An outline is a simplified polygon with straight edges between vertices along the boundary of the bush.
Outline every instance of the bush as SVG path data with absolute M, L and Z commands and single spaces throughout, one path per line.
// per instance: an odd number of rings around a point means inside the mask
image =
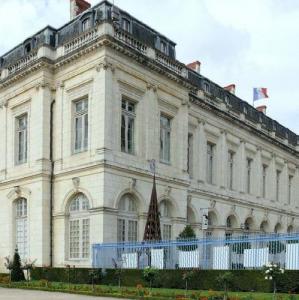
M 271 282 L 265 280 L 264 276 L 260 270 L 232 270 L 231 272 L 236 279 L 231 284 L 230 291 L 242 291 L 246 292 L 250 291 L 267 292 L 272 292 Z M 188 289 L 200 290 L 219 289 L 219 285 L 216 280 L 217 277 L 228 271 L 222 270 L 201 270 L 195 269 L 192 276 L 188 281 Z M 159 270 L 159 276 L 160 280 L 155 278 L 152 284 L 153 287 L 185 289 L 185 283 L 182 279 L 186 270 L 177 269 L 175 270 Z M 32 270 L 32 280 L 38 280 L 45 279 L 52 282 L 68 282 L 67 273 L 64 268 L 37 268 Z M 299 271 L 285 271 L 284 277 L 277 279 L 277 291 L 281 292 L 298 291 L 299 285 Z M 139 284 L 143 286 L 148 286 L 143 276 L 143 270 L 133 269 L 122 269 L 122 286 L 135 287 Z M 91 284 L 89 272 L 92 268 L 70 268 L 70 279 L 71 283 Z M 118 280 L 114 269 L 107 269 L 105 273 L 100 280 L 97 280 L 97 284 L 117 286 Z
M 21 260 L 18 251 L 17 247 L 15 250 L 12 266 L 11 273 L 11 280 L 16 282 L 20 281 L 24 281 L 25 280 L 24 273 L 21 266 Z

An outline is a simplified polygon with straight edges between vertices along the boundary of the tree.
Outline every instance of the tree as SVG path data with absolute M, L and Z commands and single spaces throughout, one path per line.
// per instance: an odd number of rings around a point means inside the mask
M 23 281 L 25 280 L 24 273 L 22 269 L 20 256 L 19 255 L 18 250 L 16 247 L 13 259 L 11 274 L 11 280 L 14 281 L 18 282 L 19 281 Z
M 159 270 L 155 268 L 150 267 L 146 267 L 143 271 L 143 276 L 146 282 L 147 280 L 148 284 L 149 282 L 150 288 L 151 289 L 153 281 L 159 274 Z
M 226 300 L 228 295 L 227 296 L 229 286 L 232 284 L 233 280 L 233 274 L 230 272 L 226 272 L 224 273 L 219 275 L 216 280 L 222 286 L 224 290 L 224 300 Z
M 196 239 L 196 235 L 193 229 L 190 225 L 186 225 L 186 226 L 182 232 L 178 235 L 177 240 L 177 241 L 181 242 L 186 241 L 195 241 Z M 178 246 L 178 249 L 182 251 L 191 251 L 196 249 L 197 247 L 197 245 L 188 245 L 184 246 Z

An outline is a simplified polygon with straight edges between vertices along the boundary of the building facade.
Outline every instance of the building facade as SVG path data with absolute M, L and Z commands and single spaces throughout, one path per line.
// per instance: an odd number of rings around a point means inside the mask
M 95 243 L 119 241 L 133 241 L 142 239 L 152 187 L 152 175 L 149 168 L 149 161 L 156 159 L 156 176 L 161 218 L 161 231 L 164 239 L 175 239 L 186 224 L 190 224 L 198 236 L 229 236 L 233 234 L 260 232 L 295 232 L 299 225 L 299 181 L 298 136 L 291 131 L 199 73 L 198 64 L 187 66 L 176 60 L 173 42 L 120 9 L 105 1 L 82 13 L 59 30 L 48 26 L 0 58 L 0 251 L 0 271 L 4 271 L 3 261 L 5 256 L 11 255 L 17 245 L 22 258 L 37 259 L 37 265 L 48 265 L 62 267 L 66 265 L 91 266 L 91 246 Z M 208 226 L 202 226 L 204 213 L 208 211 Z

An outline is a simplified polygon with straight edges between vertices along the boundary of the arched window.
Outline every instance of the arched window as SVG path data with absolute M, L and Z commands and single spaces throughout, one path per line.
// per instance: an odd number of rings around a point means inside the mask
M 87 30 L 91 27 L 91 22 L 90 18 L 86 18 L 86 19 L 82 21 L 82 30 L 83 32 Z
M 159 209 L 160 213 L 160 219 L 161 227 L 162 239 L 165 240 L 171 240 L 172 238 L 172 223 L 171 216 L 172 218 L 171 209 L 171 205 L 169 201 L 168 200 L 164 200 L 162 201 L 161 201 Z
M 277 233 L 282 233 L 282 225 L 279 223 L 277 223 L 274 229 L 274 232 Z
M 269 232 L 269 224 L 266 220 L 262 222 L 260 226 L 260 231 L 264 233 Z
M 244 229 L 248 231 L 253 229 L 253 219 L 250 217 L 248 217 L 245 221 L 244 225 Z
M 289 225 L 287 229 L 287 233 L 293 233 L 294 231 L 294 227 L 291 225 Z
M 187 209 L 187 224 L 190 225 L 194 224 L 196 221 L 196 220 L 195 214 L 192 208 L 188 206 Z
M 69 259 L 88 259 L 90 255 L 90 221 L 88 212 L 89 206 L 89 202 L 85 195 L 79 192 L 71 201 L 69 207 Z
M 237 228 L 237 220 L 235 216 L 233 215 L 231 215 L 227 217 L 226 223 L 226 227 L 231 229 L 236 228 Z
M 208 216 L 208 224 L 209 226 L 213 226 L 217 225 L 217 216 L 215 212 L 211 211 L 209 211 Z
M 27 212 L 27 200 L 24 198 L 20 198 L 15 201 L 15 219 L 16 241 L 16 245 L 20 256 L 23 260 L 28 254 L 28 243 Z
M 118 207 L 117 231 L 117 236 L 118 242 L 127 242 L 125 241 L 133 242 L 137 241 L 138 237 L 138 211 L 137 202 L 135 198 L 130 194 L 125 194 L 120 200 Z

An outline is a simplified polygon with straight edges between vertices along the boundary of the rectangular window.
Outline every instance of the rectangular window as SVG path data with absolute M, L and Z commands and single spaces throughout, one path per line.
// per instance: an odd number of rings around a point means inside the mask
M 88 258 L 90 253 L 90 243 L 89 239 L 90 225 L 90 220 L 88 219 L 82 219 L 82 258 Z
M 163 240 L 171 240 L 172 237 L 171 232 L 171 228 L 172 226 L 168 224 L 163 224 L 163 229 L 162 236 Z
M 171 127 L 171 121 L 168 117 L 161 115 L 160 118 L 160 160 L 161 162 L 170 163 L 170 147 Z
M 130 21 L 124 18 L 122 20 L 122 29 L 128 32 L 130 32 Z
M 227 176 L 228 180 L 228 188 L 231 190 L 233 190 L 233 184 L 234 168 L 234 155 L 235 155 L 233 151 L 228 151 L 228 178 Z
M 162 53 L 167 54 L 167 44 L 165 42 L 161 41 L 160 46 L 161 44 L 161 52 L 164 52 Z
M 215 152 L 215 145 L 211 143 L 208 142 L 207 145 L 207 181 L 209 184 L 213 184 L 214 178 L 214 164 L 215 156 L 214 158 Z
M 80 229 L 79 220 L 71 220 L 70 223 L 70 259 L 79 258 L 80 250 Z
M 291 175 L 289 175 L 288 182 L 288 204 L 291 204 L 292 200 L 292 188 L 293 176 Z
M 280 178 L 281 172 L 280 170 L 276 170 L 276 201 L 279 201 L 280 195 L 279 196 L 280 192 Z
M 74 136 L 75 140 L 74 141 L 74 152 L 81 152 L 87 150 L 88 146 L 88 101 L 86 98 L 85 100 L 81 100 L 74 102 L 75 111 L 74 118 L 75 133 Z
M 137 241 L 137 221 L 133 220 L 128 220 L 128 240 L 129 242 L 133 242 Z
M 190 177 L 194 176 L 193 175 L 193 136 L 194 135 L 190 134 L 188 136 L 188 151 L 187 156 L 188 154 L 187 161 L 187 170 L 189 174 Z
M 128 100 L 123 99 L 122 102 L 122 110 L 121 131 L 121 149 L 122 151 L 130 154 L 134 154 L 135 142 L 134 144 L 135 134 L 135 104 L 132 102 Z
M 27 141 L 28 121 L 27 114 L 21 116 L 16 119 L 16 163 L 19 164 L 26 163 L 27 161 Z
M 262 197 L 265 198 L 266 198 L 266 188 L 267 172 L 267 165 L 263 164 L 262 169 Z
M 118 235 L 117 238 L 118 242 L 124 242 L 126 241 L 125 230 L 125 220 L 123 219 L 117 219 L 117 231 Z
M 252 168 L 252 160 L 251 158 L 247 158 L 246 163 L 246 191 L 249 195 L 251 192 L 251 184 Z
M 82 23 L 82 30 L 83 32 L 89 29 L 91 26 L 90 18 L 85 19 Z

